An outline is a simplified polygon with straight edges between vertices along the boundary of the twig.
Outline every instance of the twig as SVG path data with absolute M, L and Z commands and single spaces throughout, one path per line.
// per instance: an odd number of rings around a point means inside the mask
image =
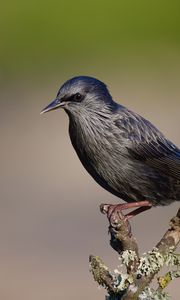
M 97 256 L 90 255 L 89 260 L 91 268 L 91 271 L 93 275 L 95 281 L 99 283 L 98 284 L 106 288 L 110 294 L 112 293 L 116 293 L 117 291 L 115 287 L 114 286 L 114 279 L 107 267 L 99 257 Z

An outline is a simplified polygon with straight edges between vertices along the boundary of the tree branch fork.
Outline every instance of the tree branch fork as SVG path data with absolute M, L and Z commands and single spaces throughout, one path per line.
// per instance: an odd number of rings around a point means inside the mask
M 180 240 L 180 208 L 178 211 L 176 216 L 171 219 L 168 230 L 166 231 L 164 235 L 155 247 L 142 256 L 139 255 L 139 249 L 137 241 L 131 232 L 131 228 L 128 220 L 118 211 L 114 213 L 113 217 L 109 218 L 108 212 L 109 208 L 108 204 L 103 204 L 99 207 L 103 213 L 107 215 L 109 222 L 110 244 L 113 249 L 118 252 L 121 265 L 125 266 L 126 270 L 125 274 L 120 266 L 113 272 L 111 272 L 101 259 L 100 257 L 91 255 L 89 258 L 90 264 L 90 269 L 96 282 L 107 290 L 108 294 L 105 300 L 148 300 L 159 299 L 164 300 L 169 299 L 167 294 L 164 290 L 169 283 L 174 279 L 180 277 L 180 271 L 178 268 L 180 265 L 180 254 L 176 254 L 175 251 Z M 168 266 L 169 270 L 164 276 L 157 278 L 157 290 L 151 288 L 151 283 L 154 278 L 165 265 Z

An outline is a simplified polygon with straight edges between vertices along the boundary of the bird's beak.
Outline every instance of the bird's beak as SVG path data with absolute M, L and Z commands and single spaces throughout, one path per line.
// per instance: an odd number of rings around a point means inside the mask
M 54 100 L 41 111 L 40 114 L 46 113 L 46 112 L 57 109 L 64 106 L 65 104 L 65 102 L 64 102 L 59 99 L 56 99 Z

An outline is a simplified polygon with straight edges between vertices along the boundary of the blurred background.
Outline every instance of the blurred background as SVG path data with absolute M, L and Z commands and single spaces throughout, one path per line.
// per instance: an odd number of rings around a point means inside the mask
M 54 98 L 59 87 L 65 80 L 77 75 L 88 75 L 96 77 L 107 83 L 114 98 L 121 103 L 152 121 L 167 137 L 180 147 L 180 120 L 179 116 L 180 106 L 180 2 L 164 0 L 110 1 L 93 0 L 89 1 L 33 1 L 14 0 L 1 2 L 0 35 L 1 39 L 0 56 L 0 102 L 1 157 L 0 188 L 1 192 L 0 207 L 0 297 L 4 300 L 35 300 L 82 299 L 104 299 L 104 291 L 98 289 L 89 272 L 88 261 L 89 254 L 100 255 L 112 270 L 118 265 L 118 257 L 109 245 L 107 218 L 99 213 L 99 203 L 117 203 L 119 200 L 98 186 L 82 167 L 70 143 L 68 135 L 68 118 L 62 110 L 40 116 L 39 112 Z M 176 203 L 165 208 L 153 209 L 135 218 L 131 222 L 134 233 L 139 241 L 141 252 L 149 250 L 156 244 L 167 228 L 169 219 L 176 214 L 178 207 Z M 167 287 L 173 300 L 177 300 L 180 290 L 177 281 Z

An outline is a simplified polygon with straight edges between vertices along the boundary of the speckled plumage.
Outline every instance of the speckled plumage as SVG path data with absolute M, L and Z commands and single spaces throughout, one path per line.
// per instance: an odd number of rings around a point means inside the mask
M 93 178 L 105 189 L 127 202 L 132 202 L 144 200 L 148 200 L 154 205 L 167 205 L 174 201 L 180 201 L 180 149 L 176 147 L 173 143 L 166 139 L 163 134 L 148 121 L 142 117 L 121 105 L 114 102 L 105 84 L 96 79 L 84 76 L 73 78 L 65 83 L 60 89 L 55 100 L 51 104 L 46 107 L 44 111 L 55 109 L 59 107 L 63 107 L 69 116 L 69 132 L 72 144 L 79 158 L 83 165 Z

